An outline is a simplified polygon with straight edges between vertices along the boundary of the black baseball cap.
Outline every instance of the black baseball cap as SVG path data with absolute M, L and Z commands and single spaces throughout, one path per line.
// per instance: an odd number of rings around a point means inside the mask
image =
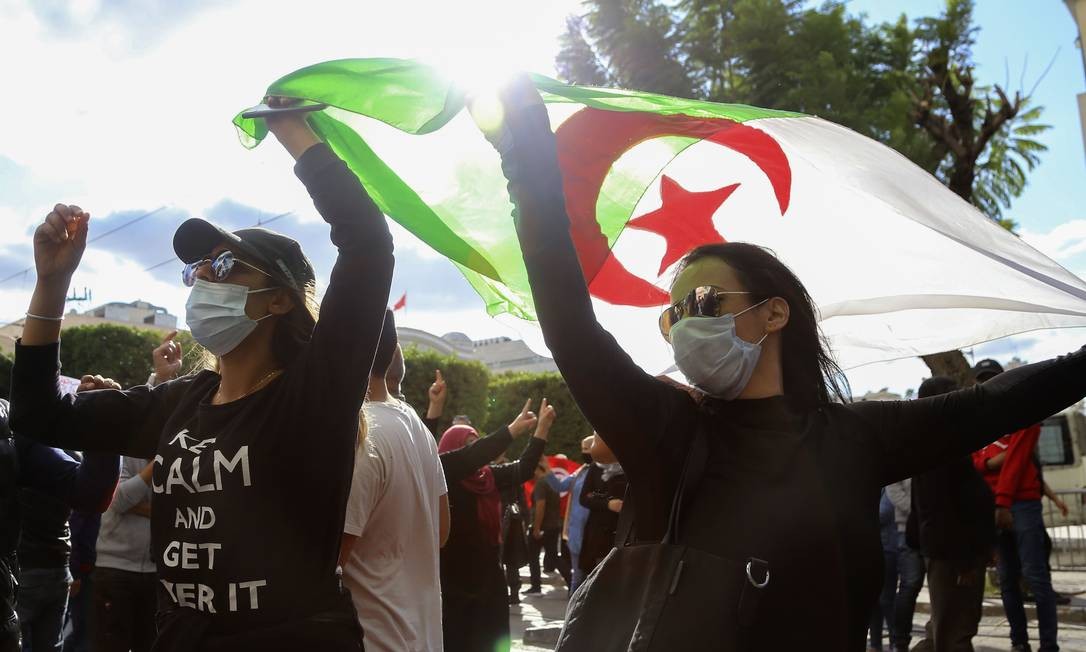
M 974 379 L 979 379 L 991 377 L 1003 373 L 1004 369 L 998 362 L 992 359 L 984 359 L 977 363 L 972 370 Z
M 198 261 L 208 256 L 217 245 L 224 244 L 237 254 L 241 254 L 253 264 L 258 266 L 283 285 L 296 291 L 304 296 L 306 287 L 315 283 L 315 274 L 311 263 L 302 251 L 298 242 L 282 234 L 263 228 L 248 228 L 230 232 L 200 218 L 190 218 L 180 225 L 174 235 L 173 244 L 176 255 L 186 264 Z

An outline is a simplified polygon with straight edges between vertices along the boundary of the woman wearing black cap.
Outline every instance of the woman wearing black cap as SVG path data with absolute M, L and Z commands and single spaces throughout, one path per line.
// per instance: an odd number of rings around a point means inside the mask
M 228 233 L 201 220 L 188 220 L 175 232 L 174 250 L 185 264 L 184 282 L 192 287 L 186 317 L 196 339 L 217 357 L 218 367 L 157 385 L 62 396 L 57 387 L 59 336 L 66 291 L 86 245 L 89 215 L 78 207 L 58 204 L 34 234 L 37 279 L 13 373 L 12 424 L 19 432 L 53 445 L 154 459 L 152 536 L 161 587 L 158 650 L 312 649 L 361 650 L 361 636 L 349 597 L 341 588 L 336 577 L 337 555 L 351 476 L 360 407 L 381 327 L 393 268 L 392 241 L 383 216 L 347 167 L 297 115 L 268 119 L 268 127 L 298 162 L 294 168 L 331 230 L 331 240 L 339 252 L 317 322 L 308 306 L 314 296 L 314 271 L 295 240 L 260 228 Z

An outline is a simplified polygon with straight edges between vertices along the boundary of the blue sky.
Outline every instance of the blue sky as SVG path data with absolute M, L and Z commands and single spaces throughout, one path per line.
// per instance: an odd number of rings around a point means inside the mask
M 1044 122 L 1054 127 L 1040 139 L 1050 148 L 1030 178 L 1030 186 L 1006 213 L 1030 232 L 1048 231 L 1069 220 L 1085 218 L 1086 188 L 1083 176 L 1086 171 L 1086 161 L 1077 105 L 1076 94 L 1085 90 L 1082 54 L 1075 44 L 1077 30 L 1067 7 L 1061 0 L 1036 0 L 1028 2 L 1001 0 L 980 0 L 975 9 L 976 24 L 981 28 L 974 51 L 978 85 L 997 83 L 1005 86 L 1009 92 L 1021 89 L 1025 94 L 1037 83 L 1045 67 L 1051 62 L 1052 68 L 1036 88 L 1033 104 L 1044 106 Z M 895 2 L 884 0 L 848 0 L 847 5 L 852 13 L 866 13 L 872 21 L 893 21 L 903 13 L 911 17 L 938 14 L 943 3 L 938 0 L 914 0 L 910 2 Z
M 326 230 L 291 171 L 290 158 L 272 144 L 250 152 L 239 147 L 228 119 L 240 108 L 257 102 L 267 82 L 304 64 L 341 57 L 403 56 L 446 61 L 467 68 L 499 51 L 513 65 L 550 74 L 565 16 L 579 8 L 576 0 L 530 3 L 484 0 L 469 3 L 347 3 L 331 0 L 291 3 L 152 0 L 0 0 L 0 21 L 5 27 L 0 59 L 18 64 L 5 70 L 5 84 L 23 99 L 0 106 L 0 178 L 0 278 L 17 275 L 0 286 L 0 321 L 16 318 L 25 308 L 34 275 L 16 273 L 32 265 L 28 235 L 55 201 L 78 202 L 94 214 L 92 237 L 157 207 L 163 210 L 92 245 L 73 285 L 92 288 L 95 301 L 147 299 L 182 315 L 186 291 L 177 281 L 179 264 L 144 270 L 170 257 L 169 235 L 189 215 L 203 215 L 238 228 L 291 210 L 275 227 L 300 239 L 322 275 L 331 266 Z M 1034 96 L 1053 129 L 1042 138 L 1049 147 L 1025 194 L 1006 213 L 1020 224 L 1026 240 L 1081 275 L 1086 271 L 1086 193 L 1083 139 L 1074 95 L 1084 89 L 1084 75 L 1071 15 L 1060 0 L 1021 2 L 984 0 L 977 7 L 979 83 L 1004 82 L 1009 68 L 1010 90 L 1031 87 L 1055 53 L 1055 62 Z M 440 333 L 458 329 L 478 338 L 517 333 L 485 316 L 481 302 L 451 265 L 404 232 L 395 228 L 398 266 L 391 295 L 408 292 L 408 308 L 399 323 Z M 1077 347 L 1078 331 L 1025 335 L 978 347 L 977 355 L 1039 359 Z M 915 387 L 927 372 L 918 360 L 870 366 L 849 374 L 856 390 Z M 939 12 L 940 1 L 850 0 L 849 9 L 880 21 Z

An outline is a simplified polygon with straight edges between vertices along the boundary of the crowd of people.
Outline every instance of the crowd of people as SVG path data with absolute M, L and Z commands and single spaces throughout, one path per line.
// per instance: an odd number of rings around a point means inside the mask
M 1027 590 L 1036 607 L 1040 651 L 1058 650 L 1057 606 L 1071 601 L 1053 590 L 1049 559 L 1053 547 L 1043 520 L 1042 495 L 1067 518 L 1070 507 L 1045 483 L 1037 449 L 1040 423 L 1009 434 L 955 462 L 885 487 L 880 506 L 885 573 L 882 592 L 874 609 L 869 632 L 869 651 L 882 651 L 884 626 L 891 650 L 970 650 L 981 618 L 987 568 L 995 562 L 1013 651 L 1031 650 L 1024 605 Z M 932 612 L 922 641 L 911 648 L 915 602 L 924 582 L 926 572 Z M 946 394 L 959 388 L 953 379 L 937 376 L 923 381 L 917 394 L 920 399 Z M 983 384 L 1005 371 L 997 361 L 986 358 L 973 367 L 974 381 Z
M 330 229 L 338 255 L 318 312 L 314 269 L 296 241 L 263 228 L 229 232 L 198 218 L 183 222 L 172 238 L 190 294 L 185 320 L 209 356 L 202 370 L 181 376 L 182 350 L 169 338 L 154 351 L 150 382 L 127 389 L 102 376 L 85 376 L 76 394 L 62 394 L 58 381 L 63 301 L 86 244 L 90 215 L 78 206 L 58 204 L 34 233 L 37 280 L 15 356 L 10 404 L 0 403 L 0 545 L 1 649 L 58 650 L 65 603 L 71 616 L 73 649 L 111 650 L 492 650 L 509 648 L 509 604 L 521 600 L 520 568 L 529 565 L 529 595 L 541 590 L 543 571 L 557 570 L 573 593 L 559 650 L 859 650 L 881 647 L 884 625 L 894 650 L 909 649 L 913 608 L 926 571 L 932 599 L 931 650 L 968 650 L 977 628 L 985 563 L 997 546 L 1002 592 L 1016 650 L 1028 649 L 1020 577 L 1037 599 L 1041 650 L 1056 650 L 1055 596 L 1044 560 L 1043 483 L 1030 463 L 1041 420 L 1086 396 L 1086 351 L 1000 373 L 989 362 L 977 367 L 977 383 L 963 389 L 942 377 L 926 380 L 916 401 L 854 402 L 818 330 L 816 310 L 801 281 L 769 251 L 745 243 L 705 244 L 684 256 L 658 325 L 690 387 L 644 373 L 596 321 L 571 235 L 552 129 L 535 88 L 523 78 L 506 88 L 504 119 L 489 136 L 502 158 L 516 212 L 513 216 L 544 337 L 570 390 L 595 432 L 582 443 L 583 465 L 565 478 L 555 477 L 542 457 L 557 413 L 544 397 L 529 397 L 508 424 L 482 437 L 465 414 L 439 433 L 449 387 L 437 371 L 423 415 L 403 400 L 404 363 L 387 303 L 393 267 L 392 240 L 384 218 L 356 177 L 295 111 L 268 114 L 266 125 L 296 161 L 295 170 Z M 794 601 L 813 586 L 820 596 L 797 610 Z M 269 106 L 288 109 L 292 100 L 268 97 Z

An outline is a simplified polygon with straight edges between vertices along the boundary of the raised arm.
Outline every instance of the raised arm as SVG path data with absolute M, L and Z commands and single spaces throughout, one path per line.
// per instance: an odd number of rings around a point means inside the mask
M 516 461 L 500 465 L 491 465 L 497 487 L 501 489 L 523 483 L 532 478 L 549 438 L 549 433 L 557 415 L 554 407 L 544 398 L 541 403 L 540 412 L 534 434 Z
M 547 441 L 534 436 L 532 436 L 517 460 L 504 464 L 492 464 L 491 468 L 494 474 L 496 485 L 500 489 L 525 482 L 531 479 L 542 455 Z
M 505 451 L 515 438 L 527 433 L 537 422 L 537 417 L 530 409 L 530 399 L 519 414 L 508 426 L 504 426 L 487 436 L 459 449 L 440 454 L 440 458 L 447 486 L 464 480 L 496 458 Z
M 515 82 L 505 96 L 505 119 L 499 132 L 487 135 L 499 150 L 515 209 L 515 224 L 539 321 L 547 344 L 581 411 L 597 430 L 607 433 L 615 454 L 629 470 L 657 468 L 656 443 L 672 428 L 691 433 L 692 400 L 685 393 L 659 382 L 640 369 L 596 320 L 581 266 L 570 233 L 570 221 L 566 213 L 561 170 L 558 165 L 555 136 L 550 130 L 548 115 L 536 90 L 525 77 Z M 590 237 L 604 238 L 597 232 Z
M 119 453 L 148 457 L 152 456 L 163 426 L 183 388 L 180 384 L 151 391 L 147 386 L 125 391 L 114 389 L 63 396 L 59 388 L 59 340 L 65 298 L 71 277 L 77 268 L 86 244 L 90 216 L 77 206 L 57 204 L 37 229 L 33 240 L 37 278 L 20 340 L 16 345 L 15 363 L 12 372 L 11 407 L 11 426 L 14 431 L 49 445 L 78 450 Z
M 507 426 L 503 426 L 487 436 L 457 450 L 439 455 L 447 484 L 451 485 L 467 478 L 501 454 L 512 443 L 513 438 Z
M 383 323 L 393 269 L 393 243 L 385 219 L 356 176 L 314 133 L 302 115 L 294 114 L 267 120 L 269 129 L 296 160 L 295 172 L 306 187 L 318 212 L 331 227 L 330 238 L 338 253 L 320 309 L 320 315 L 304 358 L 305 370 L 301 378 L 308 388 L 320 390 L 323 400 L 312 402 L 315 409 L 325 411 L 331 406 L 345 414 L 356 414 L 361 405 Z
M 576 471 L 568 474 L 564 477 L 560 479 L 556 477 L 553 473 L 547 475 L 545 479 L 548 485 L 560 494 L 571 490 L 577 478 L 578 473 L 580 469 Z
M 439 438 L 438 428 L 439 420 L 443 414 L 447 395 L 447 388 L 446 383 L 440 370 L 435 370 L 435 381 L 431 385 L 428 391 L 428 405 L 426 415 L 422 420 L 428 429 L 435 438 Z
M 985 383 L 962 390 L 918 400 L 887 402 L 871 401 L 852 404 L 845 408 L 862 417 L 869 435 L 876 438 L 883 471 L 883 485 L 913 476 L 979 449 L 1001 436 L 1033 425 L 1071 405 L 1086 395 L 1086 348 L 1074 353 L 1051 360 L 1020 367 L 999 375 Z

